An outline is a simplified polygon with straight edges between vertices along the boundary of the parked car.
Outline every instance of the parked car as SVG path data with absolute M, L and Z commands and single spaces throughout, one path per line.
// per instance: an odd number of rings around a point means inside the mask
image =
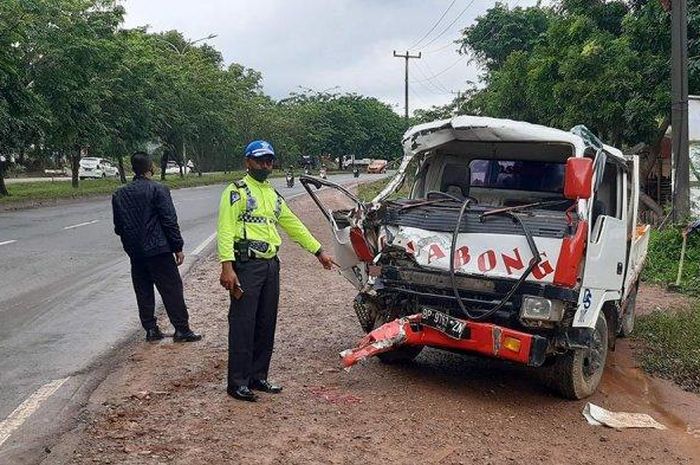
M 375 354 L 385 363 L 411 360 L 426 346 L 496 358 L 543 369 L 544 379 L 565 398 L 580 399 L 593 394 L 601 381 L 609 348 L 614 346 L 616 336 L 628 336 L 634 327 L 636 294 L 649 240 L 649 226 L 638 223 L 639 181 L 639 160 L 603 143 L 582 125 L 568 132 L 523 122 L 471 116 L 460 116 L 410 128 L 403 139 L 404 157 L 396 175 L 371 203 L 363 203 L 342 186 L 318 178 L 302 177 L 301 182 L 324 213 L 334 232 L 335 257 L 343 275 L 358 289 L 354 307 L 362 328 L 369 334 L 356 347 L 341 353 L 345 367 Z M 324 185 L 341 191 L 353 207 L 332 211 L 324 206 L 315 192 Z M 404 183 L 409 167 L 416 175 L 408 198 L 387 200 Z
M 386 172 L 388 161 L 381 159 L 374 159 L 367 167 L 367 173 L 382 174 Z
M 174 161 L 168 161 L 165 172 L 167 174 L 180 174 L 180 168 L 178 164 Z M 183 167 L 183 174 L 187 174 L 193 170 L 194 166 L 191 160 L 187 160 L 189 161 Z
M 110 177 L 117 177 L 119 174 L 118 168 L 114 166 L 111 162 L 103 158 L 93 157 L 85 157 L 80 160 L 79 170 L 78 174 L 80 179 L 92 178 L 96 179 Z

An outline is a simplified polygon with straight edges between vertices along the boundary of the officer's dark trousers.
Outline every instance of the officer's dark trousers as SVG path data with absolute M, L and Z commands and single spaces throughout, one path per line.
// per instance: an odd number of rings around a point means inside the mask
M 139 311 L 140 320 L 145 330 L 156 327 L 154 284 L 160 294 L 171 323 L 176 329 L 186 329 L 188 325 L 188 314 L 184 298 L 182 281 L 173 254 L 167 253 L 152 257 L 136 259 L 131 258 L 131 274 Z
M 271 260 L 257 259 L 244 262 L 236 261 L 234 267 L 244 293 L 239 301 L 232 297 L 229 313 L 229 336 L 228 386 L 230 390 L 240 386 L 247 386 L 251 380 L 266 380 L 273 349 L 279 298 L 279 262 L 276 258 Z

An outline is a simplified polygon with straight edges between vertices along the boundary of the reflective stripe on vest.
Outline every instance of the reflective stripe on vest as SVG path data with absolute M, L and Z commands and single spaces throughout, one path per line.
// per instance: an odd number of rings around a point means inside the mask
M 239 220 L 250 223 L 264 224 L 268 222 L 268 218 L 251 214 L 257 207 L 257 202 L 252 193 L 249 187 L 243 180 L 233 183 L 239 188 L 243 188 L 246 195 L 246 211 L 239 215 Z M 281 214 L 282 202 L 282 198 L 279 193 L 275 190 L 276 196 L 276 200 L 274 212 L 275 216 L 275 220 L 272 224 L 276 224 Z

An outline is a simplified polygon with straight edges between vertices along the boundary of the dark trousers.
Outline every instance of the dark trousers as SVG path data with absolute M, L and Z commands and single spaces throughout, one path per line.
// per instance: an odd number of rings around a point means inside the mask
M 239 301 L 232 297 L 229 313 L 229 334 L 228 387 L 233 390 L 238 386 L 247 386 L 251 380 L 267 380 L 273 350 L 279 297 L 279 262 L 276 258 L 271 260 L 256 259 L 243 262 L 236 261 L 234 267 L 244 293 Z
M 146 258 L 131 259 L 131 275 L 137 301 L 141 323 L 145 330 L 156 328 L 154 284 L 161 296 L 168 316 L 172 325 L 177 329 L 183 330 L 188 328 L 188 313 L 183 294 L 183 284 L 173 254 L 168 253 Z

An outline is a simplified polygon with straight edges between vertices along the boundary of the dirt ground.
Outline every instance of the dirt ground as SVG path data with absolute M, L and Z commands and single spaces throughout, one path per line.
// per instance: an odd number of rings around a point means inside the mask
M 50 464 L 208 464 L 231 463 L 278 464 L 405 464 L 409 463 L 482 464 L 540 463 L 545 464 L 700 464 L 700 396 L 684 392 L 667 382 L 648 378 L 636 366 L 630 349 L 623 340 L 610 358 L 602 386 L 590 401 L 610 410 L 649 413 L 669 430 L 617 430 L 588 426 L 581 413 L 586 402 L 563 401 L 545 388 L 530 369 L 426 348 L 412 365 L 388 367 L 373 359 L 346 372 L 339 368 L 339 352 L 354 345 L 363 335 L 352 309 L 353 289 L 338 273 L 322 270 L 315 258 L 287 240 L 282 250 L 282 293 L 271 379 L 285 386 L 281 395 L 263 395 L 258 403 L 244 403 L 228 397 L 225 392 L 228 294 L 218 286 L 218 262 L 212 257 L 198 264 L 187 278 L 186 291 L 193 327 L 207 335 L 200 343 L 176 345 L 168 340 L 156 345 L 139 342 L 92 396 L 78 428 L 61 439 L 44 463 Z M 328 226 L 310 200 L 296 200 L 292 206 L 324 244 L 329 244 Z M 666 307 L 671 301 L 657 288 L 642 293 L 640 307 Z

